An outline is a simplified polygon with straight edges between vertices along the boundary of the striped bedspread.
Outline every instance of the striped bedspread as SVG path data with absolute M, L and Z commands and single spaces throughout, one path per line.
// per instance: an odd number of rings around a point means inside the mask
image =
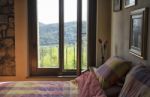
M 100 85 L 98 80 L 93 72 L 86 72 L 84 73 L 76 78 L 76 79 L 69 81 L 27 81 L 9 82 L 0 82 L 0 97 L 106 97 L 104 92 Z
M 78 93 L 78 87 L 76 83 L 73 83 L 73 81 L 54 81 L 56 82 L 52 81 L 20 81 L 16 82 L 0 82 L 0 97 L 77 97 Z

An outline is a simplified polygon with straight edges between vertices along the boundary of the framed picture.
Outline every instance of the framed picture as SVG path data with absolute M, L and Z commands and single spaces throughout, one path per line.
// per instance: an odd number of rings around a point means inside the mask
M 141 8 L 143 9 L 139 9 L 131 12 L 130 17 L 130 41 L 129 45 L 130 53 L 131 53 L 143 59 L 146 59 L 147 47 L 147 40 L 148 24 L 148 8 Z
M 136 0 L 124 0 L 124 4 L 125 8 L 132 6 L 134 6 L 136 4 Z
M 113 9 L 116 13 L 116 11 L 120 11 L 121 9 L 121 1 L 123 0 L 113 0 Z

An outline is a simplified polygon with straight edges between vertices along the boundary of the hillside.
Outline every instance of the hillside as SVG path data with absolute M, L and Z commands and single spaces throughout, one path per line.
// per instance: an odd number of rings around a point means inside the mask
M 56 24 L 47 24 L 39 23 L 39 28 L 40 44 L 41 46 L 50 45 L 54 45 L 59 43 L 59 31 L 58 27 L 59 29 L 59 24 L 55 23 Z M 66 24 L 65 22 L 64 29 L 64 34 L 65 38 L 64 36 L 65 43 L 69 44 L 73 44 L 76 43 L 76 37 L 75 39 L 76 35 L 76 31 L 77 33 L 76 28 L 76 23 L 74 22 L 67 22 Z M 81 32 L 85 33 L 86 31 L 86 22 L 83 22 L 83 31 Z M 85 37 L 86 37 L 84 33 L 82 36 Z

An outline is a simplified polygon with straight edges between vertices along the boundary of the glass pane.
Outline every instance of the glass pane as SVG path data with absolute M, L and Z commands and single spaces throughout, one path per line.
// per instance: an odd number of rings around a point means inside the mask
M 134 24 L 133 29 L 133 35 L 132 39 L 133 43 L 132 41 L 132 46 L 133 46 L 138 50 L 142 50 L 139 48 L 143 48 L 142 47 L 141 43 L 142 45 L 141 39 L 142 41 L 141 37 L 142 39 L 142 32 L 141 34 L 142 30 L 142 20 L 139 18 L 135 18 L 137 19 L 133 19 L 133 26 Z
M 87 28 L 87 23 L 88 25 L 87 20 L 87 3 L 88 5 L 87 0 L 82 0 L 82 49 L 81 58 L 81 62 L 82 70 L 88 69 L 87 68 L 87 55 L 88 57 L 87 52 L 87 35 L 88 37 Z
M 77 0 L 64 0 L 64 69 L 76 69 L 77 65 L 76 67 L 77 60 L 76 58 L 77 48 Z
M 37 15 L 38 27 L 38 68 L 59 68 L 59 0 L 37 0 L 37 9 L 38 17 Z

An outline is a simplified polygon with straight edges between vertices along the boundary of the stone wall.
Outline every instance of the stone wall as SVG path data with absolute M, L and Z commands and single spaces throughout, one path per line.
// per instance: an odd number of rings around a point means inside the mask
M 16 67 L 15 64 L 15 35 L 14 18 L 14 1 L 12 0 L 0 0 L 0 74 L 1 76 L 8 75 L 10 76 L 15 75 L 15 70 L 16 72 L 15 67 Z

